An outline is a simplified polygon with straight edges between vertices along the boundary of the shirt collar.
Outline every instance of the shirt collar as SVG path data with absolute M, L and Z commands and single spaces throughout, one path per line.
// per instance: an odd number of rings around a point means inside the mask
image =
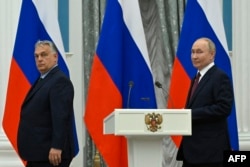
M 59 65 L 57 64 L 50 69 L 50 70 L 43 74 L 41 74 L 40 78 L 44 79 L 52 69 L 53 69 L 57 66 Z
M 209 64 L 200 71 L 199 71 L 196 73 L 200 72 L 201 75 L 200 78 L 201 79 L 209 69 L 213 67 L 215 63 L 213 62 Z

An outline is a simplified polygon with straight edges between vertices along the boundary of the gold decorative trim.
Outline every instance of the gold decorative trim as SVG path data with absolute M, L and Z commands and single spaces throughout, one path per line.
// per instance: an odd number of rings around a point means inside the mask
M 93 162 L 93 167 L 101 167 L 101 163 L 99 151 L 98 151 L 96 147 L 96 150 Z
M 163 122 L 163 118 L 161 114 L 157 113 L 159 114 L 155 114 L 154 111 L 151 115 L 149 112 L 146 116 L 145 114 L 145 123 L 147 127 L 147 128 L 149 131 L 154 132 L 159 131 L 157 130 L 161 129 L 161 123 Z

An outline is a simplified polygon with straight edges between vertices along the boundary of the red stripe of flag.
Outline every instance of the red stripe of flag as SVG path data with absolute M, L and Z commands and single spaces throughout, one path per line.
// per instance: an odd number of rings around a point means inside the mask
M 168 108 L 178 108 L 176 109 L 184 108 L 185 106 L 186 99 L 188 92 L 190 84 L 190 80 L 188 75 L 187 74 L 187 73 L 181 64 L 177 56 L 174 62 L 171 81 L 170 91 L 169 91 L 171 99 L 169 99 L 168 104 Z M 176 146 L 179 147 L 182 137 L 180 136 L 171 136 Z M 172 88 L 175 87 L 174 89 Z M 176 86 L 173 86 L 174 85 Z
M 13 58 L 11 62 L 10 74 L 9 81 L 7 92 L 5 109 L 3 122 L 2 122 L 4 130 L 15 150 L 17 151 L 17 129 L 19 122 L 19 112 L 21 108 L 21 105 L 25 97 L 25 95 L 28 91 L 31 85 L 30 84 L 24 75 L 22 71 L 16 62 L 14 58 Z
M 112 135 L 103 135 L 103 122 L 104 118 L 108 115 L 118 106 L 122 106 L 122 98 L 116 86 L 110 77 L 109 73 L 108 73 L 100 60 L 96 54 L 94 57 L 90 80 L 89 84 L 88 97 L 86 104 L 85 122 L 88 130 L 90 132 L 91 136 L 99 150 L 102 155 L 103 155 L 106 162 L 110 167 L 121 166 L 127 166 L 127 150 L 126 139 L 123 137 L 119 137 Z

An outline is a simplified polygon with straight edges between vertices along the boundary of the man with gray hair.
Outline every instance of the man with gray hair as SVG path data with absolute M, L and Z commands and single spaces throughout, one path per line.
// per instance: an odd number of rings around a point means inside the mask
M 186 108 L 191 109 L 192 113 L 192 136 L 183 136 L 183 137 L 177 156 L 177 160 L 183 160 L 183 167 L 223 167 L 223 152 L 231 149 L 227 122 L 227 118 L 230 114 L 232 109 L 234 96 L 233 93 L 233 89 L 231 81 L 227 74 L 216 66 L 214 62 L 216 50 L 215 44 L 209 38 L 200 38 L 195 41 L 191 50 L 191 58 L 193 66 L 197 69 L 197 75 L 192 80 L 186 103 Z
M 72 128 L 73 124 L 73 106 L 74 90 L 73 85 L 69 78 L 61 71 L 57 63 L 58 61 L 58 54 L 55 45 L 50 41 L 38 41 L 35 45 L 35 50 L 34 55 L 37 69 L 40 73 L 40 76 L 31 88 L 25 98 L 21 107 L 21 110 L 17 142 L 19 155 L 23 160 L 27 161 L 27 167 L 50 167 L 54 166 L 63 167 L 68 167 L 72 161 L 74 146 L 74 140 Z

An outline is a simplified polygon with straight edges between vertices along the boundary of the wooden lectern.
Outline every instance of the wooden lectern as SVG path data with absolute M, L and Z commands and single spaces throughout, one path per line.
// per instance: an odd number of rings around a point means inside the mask
M 104 134 L 113 134 L 117 136 L 124 136 L 127 138 L 129 167 L 161 167 L 163 155 L 162 154 L 162 142 L 163 138 L 167 135 L 192 135 L 191 122 L 191 109 L 116 109 L 104 119 Z

